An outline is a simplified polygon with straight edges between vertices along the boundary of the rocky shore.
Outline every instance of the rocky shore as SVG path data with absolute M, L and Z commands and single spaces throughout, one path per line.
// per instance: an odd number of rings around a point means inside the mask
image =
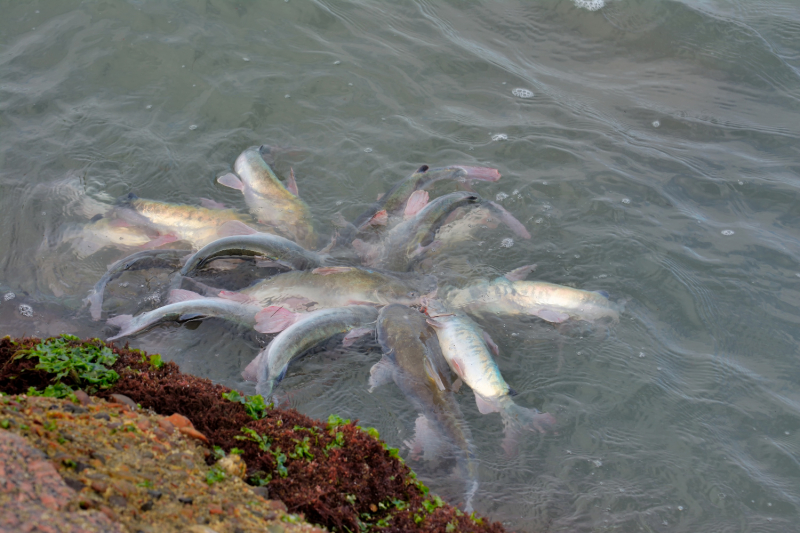
M 376 431 L 332 415 L 327 422 L 313 420 L 293 410 L 276 409 L 255 397 L 246 397 L 202 378 L 181 373 L 175 364 L 162 362 L 159 356 L 104 344 L 100 339 L 83 340 L 68 336 L 49 340 L 0 338 L 0 463 L 0 531 L 175 531 L 216 532 L 329 530 L 334 531 L 504 531 L 501 525 L 475 515 L 467 515 L 428 492 L 396 452 L 379 439 Z

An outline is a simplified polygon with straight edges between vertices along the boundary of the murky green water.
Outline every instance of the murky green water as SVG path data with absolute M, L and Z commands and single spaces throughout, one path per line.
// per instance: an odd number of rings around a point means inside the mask
M 551 412 L 559 421 L 558 433 L 527 438 L 516 458 L 506 459 L 499 446 L 503 427 L 497 415 L 480 415 L 469 392 L 458 397 L 481 453 L 481 482 L 476 509 L 514 528 L 529 531 L 797 531 L 800 518 L 800 371 L 798 365 L 800 274 L 800 6 L 793 0 L 662 0 L 445 2 L 245 1 L 62 1 L 0 2 L 0 289 L 17 297 L 0 303 L 1 333 L 46 335 L 64 331 L 103 337 L 114 331 L 78 312 L 83 296 L 120 252 L 109 247 L 81 259 L 62 238 L 116 197 L 132 191 L 145 198 L 196 204 L 204 196 L 244 209 L 241 194 L 215 184 L 243 148 L 264 142 L 288 148 L 275 161 L 281 175 L 293 170 L 320 232 L 329 235 L 336 212 L 352 220 L 374 197 L 422 164 L 461 163 L 496 167 L 504 174 L 500 182 L 475 186 L 484 197 L 495 198 L 527 226 L 534 238 L 502 247 L 509 230 L 486 231 L 480 241 L 448 254 L 440 270 L 454 264 L 452 275 L 487 278 L 535 261 L 538 279 L 612 294 L 627 305 L 620 323 L 609 330 L 558 331 L 541 322 L 491 321 L 486 325 L 502 348 L 498 363 L 523 404 Z M 280 388 L 292 406 L 319 418 L 333 412 L 376 426 L 395 447 L 412 436 L 416 414 L 393 385 L 367 393 L 367 373 L 379 354 L 364 345 L 349 350 L 336 347 L 296 364 Z M 162 352 L 189 371 L 250 392 L 238 374 L 268 338 L 214 320 L 195 329 L 163 327 L 136 338 L 131 345 Z M 149 297 L 163 280 L 153 273 L 133 273 L 109 292 L 108 314 L 154 307 Z M 410 464 L 433 489 L 457 503 L 462 486 L 447 459 Z M 33 317 L 22 316 L 19 305 L 30 305 Z

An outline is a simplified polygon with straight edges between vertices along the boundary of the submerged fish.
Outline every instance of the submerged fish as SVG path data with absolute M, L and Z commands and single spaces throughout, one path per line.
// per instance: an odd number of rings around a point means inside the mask
M 397 225 L 388 232 L 381 244 L 373 248 L 359 240 L 353 241 L 353 246 L 359 251 L 363 252 L 362 257 L 366 263 L 372 266 L 398 271 L 406 271 L 433 242 L 436 232 L 450 213 L 459 207 L 480 202 L 481 198 L 476 193 L 462 192 L 455 192 L 439 197 L 432 201 L 410 218 Z
M 419 432 L 432 432 L 441 436 L 458 451 L 456 458 L 460 469 L 467 484 L 465 507 L 468 513 L 472 511 L 472 499 L 478 487 L 477 458 L 470 431 L 466 424 L 453 392 L 449 369 L 440 349 L 436 333 L 426 322 L 425 316 L 418 311 L 398 304 L 383 307 L 378 316 L 377 327 L 378 340 L 383 350 L 383 358 L 373 366 L 370 372 L 370 390 L 390 381 L 394 381 L 404 395 L 421 415 L 417 422 L 418 440 L 425 439 Z
M 377 219 L 382 219 L 388 214 L 395 214 L 405 207 L 409 199 L 415 191 L 423 190 L 435 182 L 446 179 L 465 181 L 474 180 L 489 181 L 493 182 L 499 180 L 501 176 L 498 170 L 492 168 L 456 165 L 438 168 L 431 168 L 427 165 L 423 165 L 408 177 L 398 183 L 365 211 L 353 222 L 354 230 L 347 243 L 355 237 L 355 233 L 364 229 Z
M 280 304 L 296 310 L 309 310 L 357 304 L 385 305 L 391 303 L 403 303 L 409 305 L 417 304 L 421 295 L 435 289 L 434 280 L 429 277 L 409 276 L 403 279 L 390 274 L 368 269 L 355 267 L 322 267 L 309 271 L 295 271 L 279 274 L 238 292 L 220 291 L 218 296 L 245 302 L 254 302 L 264 306 Z
M 147 249 L 156 247 L 176 240 L 175 236 L 161 236 L 158 231 L 152 229 L 132 226 L 127 222 L 98 215 L 89 222 L 83 223 L 68 224 L 60 228 L 53 238 L 56 242 L 50 242 L 51 246 L 63 242 L 68 242 L 76 255 L 80 259 L 87 257 L 108 246 L 112 246 L 124 250 L 131 250 L 137 248 Z
M 461 309 L 475 316 L 497 315 L 508 316 L 520 315 L 537 316 L 548 322 L 559 323 L 571 318 L 588 321 L 593 321 L 605 318 L 617 323 L 621 306 L 609 300 L 607 295 L 599 292 L 587 291 L 540 281 L 523 281 L 517 277 L 514 271 L 505 277 L 501 277 L 489 282 L 484 282 L 462 289 L 452 289 L 446 295 L 447 306 L 451 308 Z
M 221 258 L 256 257 L 264 257 L 270 260 L 297 270 L 305 270 L 321 266 L 325 259 L 325 256 L 307 250 L 290 240 L 279 236 L 266 233 L 256 233 L 249 235 L 230 236 L 218 239 L 208 244 L 189 258 L 181 270 L 181 275 L 187 276 L 211 261 Z
M 175 240 L 183 240 L 191 243 L 194 248 L 200 248 L 224 235 L 246 233 L 254 231 L 248 224 L 253 224 L 252 218 L 231 209 L 215 209 L 204 207 L 142 199 L 131 193 L 120 199 L 113 212 L 116 217 L 133 225 L 150 228 L 157 231 L 162 235 L 173 235 Z
M 89 306 L 91 315 L 93 320 L 99 320 L 101 316 L 104 291 L 107 284 L 127 271 L 135 269 L 139 270 L 159 267 L 178 268 L 182 259 L 192 252 L 188 250 L 163 249 L 161 250 L 143 250 L 130 255 L 110 265 L 107 271 L 89 292 L 88 297 L 84 300 Z
M 260 223 L 268 225 L 284 236 L 291 239 L 308 250 L 317 246 L 317 236 L 312 224 L 312 218 L 309 208 L 298 196 L 297 188 L 293 175 L 286 186 L 279 180 L 262 156 L 262 150 L 269 150 L 268 146 L 251 147 L 242 152 L 235 161 L 234 170 L 237 175 L 227 174 L 218 178 L 218 183 L 241 191 L 250 210 Z
M 436 331 L 443 354 L 451 368 L 474 392 L 477 405 L 481 413 L 500 412 L 505 425 L 506 435 L 504 447 L 508 453 L 512 449 L 520 431 L 524 429 L 542 431 L 555 422 L 552 415 L 533 409 L 519 406 L 511 398 L 513 392 L 502 376 L 487 346 L 485 333 L 468 317 L 461 311 L 448 309 L 441 302 L 425 298 L 422 303 L 425 311 L 430 318 L 428 322 Z
M 256 392 L 266 398 L 270 396 L 275 384 L 282 379 L 290 362 L 320 342 L 337 334 L 350 332 L 345 338 L 345 345 L 349 345 L 354 339 L 373 330 L 378 311 L 374 307 L 362 305 L 320 310 L 306 314 L 303 319 L 295 323 L 276 336 L 265 349 L 260 352 L 242 374 L 245 379 L 257 379 Z
M 201 320 L 212 317 L 223 318 L 243 325 L 252 326 L 256 324 L 255 315 L 261 310 L 260 306 L 248 305 L 221 298 L 206 298 L 190 291 L 172 290 L 170 297 L 171 303 L 136 316 L 126 315 L 119 315 L 108 320 L 107 324 L 122 328 L 118 334 L 107 339 L 111 341 L 137 334 L 161 323 L 174 321 L 180 323 Z

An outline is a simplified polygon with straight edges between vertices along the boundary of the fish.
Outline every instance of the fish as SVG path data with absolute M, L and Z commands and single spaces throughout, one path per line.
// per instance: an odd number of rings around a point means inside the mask
M 423 298 L 421 306 L 430 319 L 426 320 L 435 330 L 444 356 L 450 367 L 461 380 L 473 390 L 479 411 L 484 414 L 495 412 L 499 412 L 505 425 L 505 438 L 503 446 L 507 454 L 511 454 L 521 431 L 526 430 L 544 432 L 556 423 L 554 417 L 548 413 L 543 413 L 533 408 L 526 408 L 518 405 L 512 400 L 513 391 L 503 377 L 491 353 L 486 340 L 487 335 L 462 311 L 446 307 L 443 303 L 435 299 Z
M 418 432 L 417 442 L 425 438 L 420 432 L 432 432 L 443 437 L 457 451 L 456 460 L 467 485 L 465 503 L 466 512 L 471 512 L 473 498 L 478 488 L 478 465 L 476 452 L 471 433 L 453 393 L 455 388 L 450 378 L 451 373 L 441 351 L 436 333 L 426 322 L 426 317 L 417 310 L 398 304 L 391 304 L 380 309 L 377 321 L 377 337 L 383 352 L 383 358 L 370 369 L 370 391 L 392 380 L 421 415 L 416 424 Z
M 120 276 L 126 271 L 135 269 L 139 270 L 160 267 L 176 268 L 180 266 L 182 259 L 191 254 L 191 250 L 165 249 L 157 249 L 153 250 L 143 250 L 130 255 L 110 265 L 105 273 L 90 291 L 84 303 L 89 306 L 92 319 L 96 321 L 101 318 L 104 290 L 108 283 Z
M 462 206 L 479 203 L 482 199 L 477 194 L 463 191 L 448 194 L 435 199 L 426 205 L 413 216 L 391 229 L 377 247 L 373 247 L 360 240 L 353 241 L 354 248 L 362 253 L 362 258 L 367 265 L 397 271 L 406 271 L 427 250 L 434 245 L 434 237 L 438 229 L 452 211 Z
M 249 216 L 232 209 L 215 209 L 184 204 L 177 204 L 139 198 L 133 192 L 118 199 L 117 205 L 112 212 L 115 217 L 134 226 L 149 228 L 163 235 L 173 235 L 175 240 L 182 240 L 191 244 L 193 248 L 199 249 L 224 235 L 253 233 L 253 219 Z
M 335 335 L 349 332 L 344 341 L 345 345 L 349 345 L 357 338 L 373 331 L 378 312 L 375 307 L 362 305 L 319 310 L 306 314 L 303 319 L 293 324 L 275 337 L 265 349 L 260 352 L 248 366 L 242 374 L 245 379 L 257 381 L 256 392 L 266 399 L 271 395 L 275 385 L 283 378 L 290 362 L 320 342 Z
M 222 185 L 236 189 L 242 192 L 252 215 L 261 223 L 273 228 L 277 233 L 294 241 L 308 250 L 316 248 L 318 238 L 313 226 L 311 212 L 306 203 L 299 198 L 293 172 L 286 186 L 280 181 L 263 157 L 262 150 L 269 151 L 269 147 L 263 145 L 248 148 L 239 155 L 234 164 L 234 172 L 219 177 L 217 181 Z
M 266 233 L 257 232 L 250 235 L 229 236 L 218 239 L 208 244 L 188 258 L 180 272 L 182 276 L 188 276 L 211 261 L 221 258 L 242 257 L 264 257 L 272 261 L 296 270 L 307 270 L 321 266 L 326 260 L 326 256 L 309 251 L 290 240 L 279 236 Z
M 349 243 L 354 239 L 357 232 L 361 231 L 376 221 L 384 220 L 388 214 L 396 214 L 406 206 L 409 199 L 415 191 L 423 190 L 438 181 L 446 179 L 463 181 L 474 180 L 488 181 L 493 182 L 499 180 L 501 176 L 497 169 L 485 167 L 454 165 L 437 168 L 431 168 L 427 165 L 422 165 L 419 169 L 403 180 L 394 185 L 391 189 L 354 220 L 350 233 L 343 232 L 341 243 Z
M 182 323 L 201 320 L 213 317 L 222 318 L 243 325 L 252 327 L 256 325 L 256 314 L 263 308 L 259 306 L 249 305 L 221 298 L 207 298 L 191 291 L 176 289 L 170 292 L 170 303 L 156 309 L 135 316 L 129 315 L 119 315 L 108 320 L 106 324 L 119 327 L 121 331 L 106 340 L 110 342 L 121 338 L 135 335 L 162 323 L 169 322 Z
M 461 309 L 474 316 L 481 317 L 489 315 L 512 316 L 536 316 L 550 323 L 562 323 L 569 319 L 583 320 L 589 322 L 604 319 L 617 323 L 623 306 L 611 301 L 606 293 L 583 290 L 540 281 L 524 281 L 519 275 L 526 267 L 517 270 L 489 282 L 483 282 L 461 289 L 451 289 L 444 298 L 449 308 Z
M 294 310 L 304 311 L 358 304 L 385 305 L 391 303 L 400 303 L 411 305 L 418 303 L 420 296 L 435 290 L 435 280 L 429 276 L 407 276 L 401 277 L 372 269 L 348 266 L 319 267 L 310 271 L 294 271 L 282 273 L 237 292 L 231 291 L 219 291 L 216 295 L 222 298 L 234 299 L 241 302 L 257 303 L 263 306 L 272 306 L 280 304 Z

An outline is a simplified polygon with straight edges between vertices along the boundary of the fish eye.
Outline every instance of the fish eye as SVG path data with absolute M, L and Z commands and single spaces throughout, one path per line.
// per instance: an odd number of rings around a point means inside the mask
M 412 291 L 408 293 L 408 297 L 411 298 L 416 298 L 418 297 L 418 293 L 414 292 L 416 291 Z
M 423 165 L 415 172 L 418 173 L 424 173 L 428 171 L 429 170 L 429 166 L 427 165 Z

